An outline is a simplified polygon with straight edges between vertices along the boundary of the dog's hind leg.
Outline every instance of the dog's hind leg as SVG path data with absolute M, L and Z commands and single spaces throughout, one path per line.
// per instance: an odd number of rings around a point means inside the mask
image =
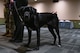
M 59 31 L 59 27 L 55 27 L 55 30 L 57 34 L 58 40 L 58 46 L 61 47 L 61 41 Z
M 48 24 L 48 28 L 51 33 L 52 34 L 54 38 L 53 45 L 56 45 L 56 37 L 57 39 L 55 32 L 54 34 L 53 26 L 49 25 Z

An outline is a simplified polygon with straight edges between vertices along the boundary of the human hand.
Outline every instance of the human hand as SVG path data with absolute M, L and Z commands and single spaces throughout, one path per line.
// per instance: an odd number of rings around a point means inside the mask
M 10 0 L 11 3 L 14 3 L 14 0 Z

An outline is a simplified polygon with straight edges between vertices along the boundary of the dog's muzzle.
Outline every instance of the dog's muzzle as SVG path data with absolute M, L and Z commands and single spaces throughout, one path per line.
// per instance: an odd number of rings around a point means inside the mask
M 26 11 L 25 13 L 24 11 L 24 18 L 27 20 L 31 19 L 30 18 L 30 12 Z

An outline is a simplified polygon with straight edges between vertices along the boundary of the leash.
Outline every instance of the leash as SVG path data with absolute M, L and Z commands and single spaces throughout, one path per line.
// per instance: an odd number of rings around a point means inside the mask
M 19 18 L 21 21 L 24 26 L 24 21 L 23 20 L 19 14 L 16 4 L 16 2 L 14 2 L 14 7 L 16 11 L 18 16 L 19 16 Z

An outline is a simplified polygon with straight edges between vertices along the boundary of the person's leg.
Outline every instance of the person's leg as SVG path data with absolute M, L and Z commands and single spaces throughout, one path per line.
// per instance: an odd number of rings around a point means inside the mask
M 21 22 L 21 21 L 18 16 L 17 14 L 16 16 L 16 12 L 13 16 L 14 16 L 14 20 L 15 26 L 14 35 L 13 35 L 11 40 L 9 41 L 12 42 L 22 42 L 23 40 L 23 36 L 24 26 Z
M 1 35 L 4 36 L 5 36 L 9 34 L 9 13 L 7 8 L 4 9 L 4 13 L 5 23 L 6 30 L 5 34 Z
M 19 24 L 16 29 L 16 33 L 15 36 L 16 34 L 15 40 L 18 41 L 23 41 L 23 35 L 24 29 L 24 25 L 21 24 L 23 23 L 19 23 Z
M 8 31 L 9 29 L 9 34 L 5 36 L 8 37 L 12 37 L 13 36 L 14 28 L 15 28 L 13 16 L 11 15 L 9 15 L 9 25 L 8 23 L 9 27 Z

